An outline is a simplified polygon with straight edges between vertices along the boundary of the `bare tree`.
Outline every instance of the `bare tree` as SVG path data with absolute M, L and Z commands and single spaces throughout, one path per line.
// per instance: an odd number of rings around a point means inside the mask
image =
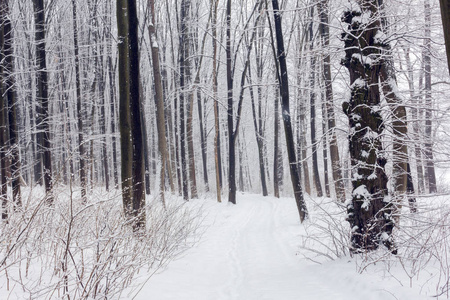
M 118 45 L 119 51 L 119 95 L 120 117 L 122 188 L 122 194 L 124 210 L 127 217 L 132 218 L 133 226 L 135 230 L 145 227 L 145 196 L 144 183 L 143 152 L 141 114 L 141 109 L 139 87 L 139 75 L 138 24 L 136 5 L 136 0 L 117 0 L 117 21 L 119 41 Z
M 277 58 L 279 66 L 279 71 L 277 71 L 279 80 L 279 86 L 282 103 L 282 113 L 285 132 L 286 143 L 288 155 L 291 180 L 293 186 L 294 194 L 301 222 L 303 222 L 307 216 L 307 208 L 303 197 L 303 193 L 298 172 L 292 128 L 289 104 L 289 86 L 288 75 L 284 45 L 283 34 L 281 20 L 281 14 L 277 0 L 272 0 L 273 12 L 274 21 L 277 45 Z

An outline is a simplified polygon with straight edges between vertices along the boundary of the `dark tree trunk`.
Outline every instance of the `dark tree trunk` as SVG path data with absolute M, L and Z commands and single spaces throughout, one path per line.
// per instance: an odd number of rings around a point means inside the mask
M 233 79 L 232 68 L 231 45 L 231 0 L 227 0 L 226 9 L 226 49 L 225 47 L 226 55 L 226 66 L 227 88 L 227 113 L 228 135 L 228 139 L 229 155 L 228 159 L 229 163 L 228 175 L 229 189 L 229 194 L 228 201 L 236 205 L 236 191 L 235 168 L 236 161 L 235 156 L 234 124 L 233 117 L 234 119 L 233 108 Z
M 0 185 L 0 197 L 2 209 L 2 220 L 8 220 L 8 209 L 7 186 L 7 172 L 6 154 L 8 150 L 7 147 L 7 100 L 4 94 L 3 82 L 4 74 L 4 69 L 3 65 L 0 65 Z M 0 7 L 0 22 L 3 24 L 6 17 L 6 10 L 3 4 Z M 3 48 L 4 40 L 4 32 L 3 25 L 0 29 L 0 47 Z M 4 56 L 3 51 L 0 51 L 0 62 L 4 60 Z
M 279 165 L 280 162 L 279 157 L 280 154 L 279 145 L 279 91 L 275 89 L 274 102 L 274 153 L 273 172 L 274 192 L 274 196 L 279 199 L 280 195 L 279 188 L 280 190 Z
M 298 173 L 296 155 L 291 122 L 291 118 L 289 104 L 289 87 L 288 74 L 286 60 L 286 54 L 284 48 L 283 34 L 281 22 L 281 14 L 277 0 L 272 0 L 273 11 L 273 15 L 275 23 L 275 29 L 277 44 L 277 56 L 279 64 L 279 85 L 282 103 L 282 112 L 286 141 L 291 179 L 295 198 L 301 222 L 307 217 L 307 210 L 303 195 L 299 174 Z
M 9 13 L 9 8 L 7 3 L 1 3 L 0 8 L 2 11 L 0 21 L 1 19 L 3 25 L 2 32 L 3 37 L 2 52 L 3 52 L 2 56 L 4 65 L 2 65 L 4 78 L 0 78 L 3 82 L 4 88 L 2 92 L 7 98 L 8 115 L 7 120 L 9 131 L 8 130 L 9 136 L 10 166 L 13 201 L 14 210 L 15 209 L 22 206 L 22 203 L 20 187 L 21 170 L 20 161 L 20 152 L 18 136 L 17 106 L 17 97 L 15 84 L 13 47 L 13 35 L 11 21 L 8 15 Z
M 216 182 L 216 189 L 217 201 L 221 202 L 222 175 L 221 163 L 220 150 L 220 135 L 219 112 L 218 98 L 217 91 L 218 87 L 217 74 L 217 28 L 216 30 L 217 22 L 217 4 L 218 0 L 211 0 L 211 10 L 213 11 L 212 20 L 212 26 L 213 60 L 213 91 L 214 103 L 213 107 L 214 111 L 214 126 L 215 130 L 214 141 L 215 172 Z
M 188 177 L 186 155 L 186 144 L 185 107 L 186 97 L 185 97 L 187 85 L 189 80 L 189 48 L 188 29 L 188 25 L 190 2 L 189 0 L 182 0 L 181 5 L 181 13 L 180 20 L 181 18 L 179 51 L 180 55 L 180 105 L 180 143 L 182 186 L 182 192 L 184 200 L 189 201 L 188 182 Z
M 136 4 L 135 0 L 117 0 L 117 20 L 119 41 L 118 45 L 119 49 L 119 80 L 120 102 L 120 130 L 121 136 L 122 176 L 122 193 L 124 209 L 126 216 L 132 219 L 134 231 L 145 227 L 145 200 L 144 183 L 142 127 L 140 115 L 141 109 L 139 90 L 139 62 L 138 39 L 138 23 L 136 11 Z
M 440 0 L 441 18 L 442 16 L 443 29 L 445 41 L 447 58 L 447 59 L 449 71 L 450 74 L 450 0 Z
M 41 153 L 44 183 L 49 203 L 53 203 L 53 197 L 51 196 L 52 184 L 52 167 L 51 156 L 50 139 L 49 116 L 48 78 L 47 73 L 46 59 L 45 28 L 45 17 L 44 4 L 43 0 L 34 0 L 35 24 L 36 30 L 35 34 L 36 46 L 36 65 L 39 67 L 36 75 L 37 79 L 37 97 L 39 104 L 39 108 L 37 112 L 37 125 L 39 133 L 38 138 L 39 152 Z
M 350 101 L 344 103 L 343 108 L 349 119 L 350 130 L 349 145 L 352 166 L 353 170 L 352 183 L 353 188 L 352 201 L 347 205 L 348 215 L 348 220 L 352 229 L 351 238 L 351 251 L 356 252 L 363 252 L 377 249 L 381 242 L 395 254 L 396 250 L 391 235 L 394 224 L 392 217 L 392 203 L 387 201 L 387 177 L 384 170 L 386 160 L 383 156 L 383 149 L 381 139 L 383 128 L 383 119 L 376 107 L 380 105 L 379 82 L 379 64 L 370 64 L 368 60 L 377 61 L 381 55 L 380 44 L 375 43 L 375 34 L 381 29 L 376 0 L 359 2 L 360 9 L 353 11 L 344 11 L 343 21 L 347 26 L 346 31 L 342 36 L 345 43 L 346 55 L 342 65 L 348 68 L 350 75 L 351 94 Z M 362 13 L 370 19 L 362 24 L 360 22 Z

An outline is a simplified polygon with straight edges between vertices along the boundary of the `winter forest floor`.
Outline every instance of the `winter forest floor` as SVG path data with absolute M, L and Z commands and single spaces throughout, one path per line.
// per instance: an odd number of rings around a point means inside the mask
M 316 218 L 320 217 L 319 210 L 310 203 L 311 219 L 304 225 L 300 225 L 294 200 L 287 198 L 264 197 L 257 195 L 241 194 L 235 206 L 211 201 L 195 200 L 203 203 L 207 214 L 205 221 L 208 227 L 197 245 L 190 249 L 180 258 L 172 262 L 163 270 L 154 275 L 145 285 L 135 299 L 149 300 L 180 299 L 246 299 L 323 299 L 344 300 L 361 299 L 367 300 L 384 299 L 427 299 L 423 285 L 414 283 L 411 289 L 409 279 L 401 273 L 401 265 L 392 265 L 386 271 L 386 263 L 366 264 L 348 256 L 331 261 L 324 256 L 305 250 L 308 246 L 322 252 L 321 246 L 310 244 L 305 237 L 307 231 L 314 236 Z M 330 199 L 319 199 L 324 202 Z
M 216 202 L 213 196 L 186 202 L 168 194 L 165 207 L 151 195 L 148 200 L 146 233 L 140 239 L 135 237 L 121 216 L 122 209 L 119 191 L 94 190 L 87 205 L 80 203 L 78 192 L 73 193 L 62 187 L 54 206 L 50 207 L 43 205 L 43 192 L 38 190 L 25 193 L 24 212 L 12 214 L 8 222 L 0 223 L 0 299 L 90 299 L 183 300 L 287 300 L 291 299 L 322 300 L 391 300 L 448 299 L 450 278 L 450 208 L 448 196 L 424 196 L 417 200 L 419 212 L 414 214 L 404 207 L 394 236 L 399 252 L 395 257 L 383 248 L 371 253 L 351 256 L 348 251 L 349 224 L 345 220 L 345 207 L 329 198 L 311 198 L 305 194 L 310 218 L 300 225 L 294 198 L 263 197 L 253 194 L 238 194 L 237 205 Z

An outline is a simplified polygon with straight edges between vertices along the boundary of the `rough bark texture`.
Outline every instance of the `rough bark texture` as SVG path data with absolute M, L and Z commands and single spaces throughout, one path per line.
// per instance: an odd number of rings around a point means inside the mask
M 217 201 L 221 203 L 221 176 L 220 153 L 220 138 L 219 115 L 218 98 L 217 91 L 218 87 L 217 76 L 217 31 L 216 27 L 217 23 L 217 0 L 211 0 L 211 6 L 213 6 L 213 19 L 212 23 L 213 43 L 213 85 L 214 107 L 214 118 L 215 122 L 214 129 L 215 127 L 214 144 L 215 167 L 216 181 L 216 189 Z
M 352 229 L 351 240 L 351 251 L 356 252 L 363 252 L 377 249 L 382 241 L 392 252 L 396 252 L 391 236 L 394 224 L 391 216 L 392 212 L 392 206 L 387 196 L 387 177 L 384 170 L 386 160 L 383 156 L 383 149 L 381 139 L 381 134 L 383 130 L 383 120 L 377 108 L 380 103 L 379 86 L 379 73 L 380 45 L 376 43 L 375 37 L 380 27 L 380 22 L 377 16 L 377 5 L 376 0 L 359 1 L 360 11 L 344 11 L 343 21 L 347 26 L 346 30 L 342 37 L 345 43 L 346 55 L 342 63 L 350 72 L 351 95 L 350 100 L 343 105 L 344 111 L 348 117 L 350 126 L 349 147 L 353 172 L 352 177 L 352 183 L 353 189 L 352 198 L 347 207 L 348 213 L 348 220 Z M 360 18 L 363 13 L 370 18 Z
M 288 156 L 291 179 L 295 198 L 301 222 L 307 217 L 307 210 L 303 195 L 299 174 L 298 173 L 296 155 L 291 122 L 291 118 L 289 104 L 289 85 L 286 58 L 286 54 L 284 48 L 283 33 L 282 29 L 281 14 L 279 9 L 278 0 L 272 0 L 273 11 L 273 15 L 275 23 L 275 29 L 277 44 L 277 54 L 280 70 L 279 76 L 280 80 L 279 85 L 282 103 L 282 112 Z

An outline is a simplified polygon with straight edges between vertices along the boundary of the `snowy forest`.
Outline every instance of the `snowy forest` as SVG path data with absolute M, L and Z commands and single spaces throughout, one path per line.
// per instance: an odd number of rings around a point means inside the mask
M 222 0 L 0 0 L 0 299 L 300 299 L 407 299 L 450 298 L 450 0 L 246 0 L 242 1 Z M 213 278 L 223 276 L 223 282 Z

